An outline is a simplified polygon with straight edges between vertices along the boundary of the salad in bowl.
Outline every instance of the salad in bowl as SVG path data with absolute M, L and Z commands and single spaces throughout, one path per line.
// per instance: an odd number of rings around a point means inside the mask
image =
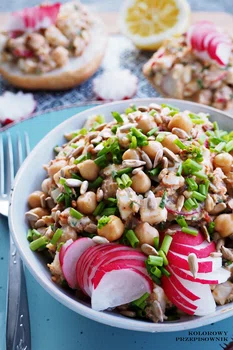
M 98 107 L 95 115 L 90 116 L 82 128 L 69 130 L 65 135 L 66 141 L 54 146 L 54 157 L 44 165 L 46 173 L 40 185 L 29 194 L 27 211 L 25 215 L 28 226 L 27 240 L 32 254 L 44 255 L 53 282 L 66 290 L 74 290 L 79 300 L 90 301 L 94 311 L 113 310 L 124 316 L 157 323 L 175 321 L 186 315 L 205 317 L 216 312 L 216 305 L 225 305 L 233 300 L 232 268 L 233 264 L 233 169 L 232 165 L 233 139 L 232 133 L 221 129 L 216 121 L 212 122 L 206 107 L 177 101 L 174 105 L 150 101 L 146 104 L 130 104 L 123 110 L 117 106 L 128 102 L 108 105 L 112 118 L 107 115 L 107 122 L 99 111 L 107 107 Z M 188 105 L 194 105 L 196 112 L 190 110 Z M 72 128 L 76 122 L 73 116 Z M 184 108 L 177 108 L 180 103 Z

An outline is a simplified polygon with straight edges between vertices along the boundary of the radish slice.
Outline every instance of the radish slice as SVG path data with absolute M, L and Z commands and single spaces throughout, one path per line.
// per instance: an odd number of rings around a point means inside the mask
M 222 265 L 222 258 L 220 257 L 215 258 L 209 257 L 207 258 L 197 259 L 198 263 L 198 271 L 199 273 L 204 272 L 204 273 L 209 272 L 211 272 L 221 267 Z M 169 251 L 167 255 L 168 261 L 175 266 L 189 271 L 190 270 L 188 262 L 188 257 L 184 255 L 178 254 L 170 250 Z
M 70 239 L 69 240 L 64 243 L 66 244 L 63 244 L 61 248 L 59 254 L 59 258 L 60 264 L 62 267 L 63 262 L 64 254 L 67 247 L 73 243 L 73 241 L 74 240 Z
M 218 269 L 212 272 L 208 273 L 197 273 L 197 274 L 196 278 L 194 278 L 190 271 L 187 271 L 183 269 L 178 268 L 174 266 L 170 267 L 170 272 L 177 276 L 190 281 L 192 282 L 196 282 L 204 284 L 218 284 L 223 283 L 228 280 L 230 276 L 230 272 L 227 270 L 221 267 Z
M 203 26 L 209 26 L 213 28 L 214 30 L 215 26 L 214 23 L 209 21 L 200 21 L 196 23 L 195 23 L 191 26 L 190 27 L 186 34 L 186 40 L 189 46 L 190 45 L 191 47 L 191 39 L 193 35 L 197 29 L 198 28 L 202 27 Z
M 104 73 L 93 80 L 93 91 L 96 95 L 98 99 L 108 101 L 112 101 L 128 99 L 132 97 L 136 93 L 138 80 L 136 76 L 132 74 L 129 70 L 126 69 L 122 70 L 118 69 L 113 71 L 105 71 Z
M 105 273 L 105 274 L 98 285 L 93 291 L 91 301 L 92 307 L 94 310 L 101 311 L 106 309 L 111 308 L 131 302 L 141 297 L 145 292 L 152 293 L 153 284 L 151 280 L 139 272 L 133 269 L 121 269 L 119 270 L 115 270 Z
M 170 247 L 171 250 L 179 254 L 186 255 L 188 256 L 191 253 L 195 253 L 198 258 L 202 258 L 209 257 L 210 253 L 215 252 L 216 250 L 215 244 L 214 242 L 208 243 L 207 241 L 203 241 L 200 245 L 193 246 L 176 243 L 177 242 L 172 241 L 172 243 Z
M 61 4 L 60 3 L 56 3 L 51 5 L 50 4 L 46 4 L 30 8 L 26 8 L 23 10 L 12 13 L 9 17 L 7 25 L 7 31 L 22 31 L 37 30 L 48 27 L 56 22 L 57 16 L 59 12 Z
M 231 56 L 232 48 L 232 46 L 228 44 L 224 43 L 219 43 L 216 47 L 214 57 L 219 64 L 224 66 L 228 64 L 230 56 Z
M 83 253 L 84 251 L 90 247 L 95 245 L 95 244 L 92 239 L 86 237 L 75 240 L 71 245 L 69 245 L 65 251 L 63 258 L 63 262 L 62 269 L 64 275 L 70 287 L 74 289 L 77 287 L 76 270 L 76 265 L 80 257 Z
M 181 231 L 179 226 L 177 225 L 178 226 L 174 226 L 173 225 L 174 229 L 177 227 L 177 231 L 176 232 L 174 236 L 173 234 L 173 242 L 182 244 L 186 245 L 195 246 L 199 245 L 205 241 L 204 237 L 201 233 L 200 231 L 199 231 L 197 236 L 190 235 L 185 233 Z
M 212 22 L 211 24 L 206 24 L 196 28 L 191 38 L 191 45 L 193 49 L 198 51 L 202 51 L 203 43 L 203 37 L 212 32 L 217 32 L 217 29 L 213 26 Z
M 18 119 L 25 118 L 29 116 L 33 113 L 36 108 L 37 103 L 36 102 L 32 94 L 31 93 L 27 93 L 25 94 L 21 91 L 15 94 L 15 93 L 10 92 L 6 91 L 1 97 L 0 95 L 0 122 L 4 125 L 8 124 Z

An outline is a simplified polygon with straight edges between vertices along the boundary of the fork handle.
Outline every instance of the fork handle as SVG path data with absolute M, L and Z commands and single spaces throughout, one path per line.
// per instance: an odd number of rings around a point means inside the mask
M 30 322 L 27 296 L 27 292 L 24 271 L 22 263 L 11 236 L 10 234 L 9 264 L 8 283 L 7 308 L 6 333 L 6 346 L 7 350 L 19 350 L 24 349 L 31 350 Z

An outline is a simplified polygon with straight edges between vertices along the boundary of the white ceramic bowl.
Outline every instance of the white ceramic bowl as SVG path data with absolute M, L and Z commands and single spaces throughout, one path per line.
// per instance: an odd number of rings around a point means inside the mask
M 92 310 L 89 303 L 85 303 L 78 300 L 70 293 L 64 290 L 51 281 L 50 273 L 41 255 L 31 251 L 26 236 L 28 225 L 23 216 L 27 210 L 27 199 L 29 194 L 33 191 L 40 188 L 41 183 L 45 176 L 45 172 L 42 168 L 42 164 L 48 163 L 54 156 L 53 149 L 54 145 L 64 143 L 63 133 L 69 132 L 75 129 L 81 128 L 88 116 L 96 114 L 104 114 L 107 120 L 111 120 L 111 111 L 117 111 L 122 112 L 132 103 L 138 105 L 146 105 L 153 102 L 158 103 L 169 103 L 183 110 L 189 110 L 195 113 L 200 112 L 210 113 L 212 120 L 218 122 L 221 128 L 228 130 L 233 129 L 233 125 L 231 117 L 225 113 L 212 108 L 189 102 L 169 99 L 155 98 L 153 99 L 138 99 L 106 104 L 90 109 L 72 117 L 59 125 L 46 136 L 41 141 L 32 151 L 23 164 L 16 177 L 12 194 L 10 213 L 10 225 L 16 245 L 25 264 L 39 283 L 55 298 L 60 302 L 72 310 L 86 317 L 105 324 L 121 328 L 147 332 L 165 332 L 176 331 L 195 328 L 218 321 L 233 315 L 233 303 L 218 307 L 214 313 L 201 317 L 194 317 L 187 316 L 178 321 L 159 323 L 151 323 L 123 317 L 113 312 L 99 312 Z

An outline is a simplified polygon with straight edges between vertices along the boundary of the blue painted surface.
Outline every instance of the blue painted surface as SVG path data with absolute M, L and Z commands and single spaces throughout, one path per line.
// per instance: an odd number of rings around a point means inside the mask
M 181 350 L 187 349 L 192 350 L 201 349 L 210 350 L 218 350 L 226 343 L 232 342 L 233 334 L 233 319 L 231 318 L 215 324 L 189 331 L 170 333 L 153 334 L 136 332 L 118 329 L 94 322 L 79 315 L 66 308 L 54 299 L 38 284 L 30 273 L 26 270 L 26 276 L 28 292 L 32 334 L 32 350 L 74 350 L 78 349 L 85 350 L 136 350 L 151 349 L 162 350 L 166 349 Z M 14 136 L 17 131 L 27 131 L 30 136 L 31 147 L 34 147 L 44 135 L 61 122 L 74 114 L 83 110 L 88 107 L 77 107 L 69 109 L 51 112 L 23 122 L 9 129 L 10 133 Z M 5 309 L 7 278 L 8 240 L 7 221 L 1 217 L 0 220 L 0 350 L 5 349 Z

